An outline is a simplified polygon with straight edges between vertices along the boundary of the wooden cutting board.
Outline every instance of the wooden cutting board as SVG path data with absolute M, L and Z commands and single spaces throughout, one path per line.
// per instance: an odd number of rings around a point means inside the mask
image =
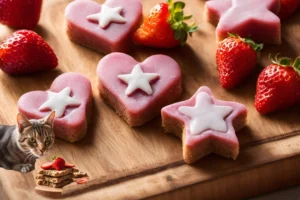
M 71 42 L 65 32 L 64 9 L 71 0 L 44 0 L 43 9 L 39 26 L 35 29 L 53 48 L 59 59 L 59 67 L 53 71 L 33 75 L 13 77 L 0 72 L 0 101 L 1 105 L 0 124 L 15 124 L 17 109 L 16 103 L 21 95 L 32 90 L 47 90 L 55 78 L 60 74 L 71 71 L 78 72 L 89 78 L 93 85 L 94 105 L 93 114 L 87 135 L 82 141 L 73 144 L 57 139 L 56 143 L 46 156 L 38 160 L 36 164 L 36 170 L 25 175 L 15 172 L 0 169 L 0 199 L 47 199 L 35 191 L 36 184 L 34 178 L 40 165 L 55 155 L 64 157 L 68 162 L 73 163 L 80 169 L 89 173 L 90 181 L 83 185 L 70 185 L 61 190 L 50 191 L 46 189 L 42 195 L 53 197 L 60 195 L 68 199 L 130 199 L 145 198 L 162 199 L 166 197 L 173 199 L 192 199 L 196 198 L 225 199 L 244 198 L 300 183 L 300 176 L 298 172 L 300 165 L 300 107 L 296 106 L 285 111 L 265 116 L 258 115 L 253 105 L 254 100 L 256 80 L 259 73 L 269 62 L 268 55 L 278 53 L 292 57 L 300 55 L 300 11 L 282 24 L 282 45 L 266 45 L 261 55 L 261 60 L 255 72 L 247 82 L 238 88 L 230 91 L 224 90 L 219 84 L 215 61 L 216 44 L 215 39 L 215 27 L 203 21 L 203 11 L 204 1 L 196 0 L 189 0 L 186 9 L 186 14 L 194 14 L 194 18 L 200 28 L 188 41 L 186 46 L 168 50 L 136 47 L 131 54 L 136 60 L 141 61 L 154 54 L 165 54 L 174 58 L 180 65 L 182 72 L 184 92 L 180 100 L 188 99 L 200 86 L 205 85 L 209 86 L 216 97 L 225 100 L 235 101 L 245 104 L 248 108 L 249 113 L 247 126 L 237 134 L 242 148 L 238 159 L 234 161 L 211 154 L 193 165 L 186 165 L 182 158 L 181 141 L 174 136 L 165 134 L 161 125 L 160 116 L 140 128 L 131 128 L 109 107 L 99 98 L 97 88 L 96 67 L 102 55 Z M 142 0 L 144 15 L 160 0 Z M 0 25 L 0 42 L 15 30 Z M 43 188 L 38 188 L 40 193 Z

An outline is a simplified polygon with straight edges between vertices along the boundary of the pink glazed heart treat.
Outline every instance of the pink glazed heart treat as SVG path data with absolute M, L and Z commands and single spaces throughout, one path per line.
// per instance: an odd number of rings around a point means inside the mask
M 190 99 L 164 107 L 161 111 L 163 126 L 166 132 L 174 134 L 182 139 L 183 151 L 183 157 L 186 163 L 190 164 L 210 153 L 215 153 L 228 158 L 236 159 L 239 153 L 239 142 L 234 131 L 238 131 L 245 126 L 247 114 L 247 110 L 245 106 L 239 103 L 218 100 L 213 97 L 211 90 L 207 87 L 204 86 L 199 88 L 195 94 Z
M 131 37 L 132 33 L 138 28 L 139 23 L 142 18 L 142 6 L 140 0 L 128 0 L 124 1 L 118 0 L 108 0 L 102 5 L 99 4 L 91 0 L 77 0 L 70 3 L 66 8 L 65 13 L 67 29 L 67 33 L 70 39 L 76 43 L 90 48 L 100 53 L 123 52 L 129 52 L 133 44 Z
M 175 60 L 170 57 L 163 55 L 155 55 L 148 58 L 140 63 L 128 55 L 121 53 L 111 53 L 103 58 L 98 65 L 97 72 L 99 84 L 99 90 L 101 98 L 116 111 L 118 115 L 126 121 L 132 127 L 141 125 L 149 121 L 159 114 L 162 107 L 174 102 L 180 96 L 182 91 L 181 82 L 181 74 L 179 66 Z
M 47 116 L 51 111 L 55 111 L 55 118 L 53 127 L 56 137 L 72 142 L 78 141 L 84 137 L 87 131 L 87 126 L 92 107 L 92 95 L 91 84 L 89 80 L 83 76 L 77 73 L 69 72 L 71 73 L 65 73 L 57 77 L 53 82 L 49 90 L 47 91 L 35 91 L 29 92 L 21 96 L 18 102 L 18 108 L 20 112 L 30 119 L 38 119 Z
M 216 31 L 216 35 L 217 41 L 221 41 L 228 36 L 228 32 L 237 34 L 242 37 L 249 37 L 255 41 L 260 43 L 271 44 L 281 44 L 281 26 L 279 17 L 276 15 L 280 8 L 280 0 L 214 0 L 210 0 L 205 3 L 205 10 L 204 12 L 206 20 L 217 26 Z

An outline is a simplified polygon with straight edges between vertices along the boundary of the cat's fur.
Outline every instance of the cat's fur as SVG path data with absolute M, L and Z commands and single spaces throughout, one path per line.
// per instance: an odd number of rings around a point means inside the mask
M 0 167 L 4 168 L 8 170 L 13 170 L 18 171 L 23 173 L 27 173 L 35 169 L 35 165 L 36 159 L 42 156 L 46 150 L 47 150 L 53 145 L 55 138 L 52 127 L 55 115 L 55 112 L 51 112 L 47 117 L 39 120 L 28 120 L 25 116 L 20 113 L 17 116 L 17 125 L 13 126 L 0 125 Z

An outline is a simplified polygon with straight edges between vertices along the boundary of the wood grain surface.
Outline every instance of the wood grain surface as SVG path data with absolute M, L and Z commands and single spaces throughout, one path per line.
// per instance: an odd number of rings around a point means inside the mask
M 183 86 L 183 94 L 180 100 L 188 99 L 200 86 L 205 85 L 210 87 L 216 97 L 225 100 L 236 101 L 246 105 L 249 112 L 247 126 L 237 134 L 241 145 L 241 153 L 236 161 L 227 159 L 214 155 L 210 155 L 190 166 L 185 164 L 182 158 L 181 141 L 174 136 L 165 134 L 161 125 L 160 116 L 138 128 L 131 128 L 109 107 L 102 102 L 98 95 L 97 86 L 96 68 L 99 61 L 104 55 L 92 51 L 70 41 L 65 32 L 64 9 L 71 0 L 44 0 L 43 9 L 39 25 L 35 30 L 52 46 L 59 60 L 59 67 L 53 71 L 25 76 L 10 76 L 0 71 L 0 102 L 1 106 L 0 119 L 0 124 L 15 124 L 17 109 L 17 101 L 22 94 L 34 90 L 47 90 L 53 81 L 59 74 L 67 72 L 78 72 L 89 78 L 93 85 L 94 104 L 93 114 L 87 135 L 82 141 L 73 144 L 57 139 L 54 146 L 45 157 L 38 160 L 36 164 L 36 170 L 25 175 L 15 172 L 0 169 L 0 199 L 45 199 L 49 198 L 36 193 L 34 189 L 36 185 L 34 177 L 41 163 L 49 160 L 54 155 L 62 156 L 69 162 L 90 175 L 90 181 L 84 185 L 72 185 L 65 187 L 62 191 L 63 197 L 67 199 L 133 199 L 146 198 L 163 199 L 168 197 L 172 199 L 194 198 L 215 199 L 222 198 L 228 199 L 249 197 L 291 185 L 300 183 L 298 172 L 300 157 L 300 107 L 296 106 L 290 109 L 265 116 L 258 114 L 253 106 L 257 76 L 264 66 L 269 63 L 268 55 L 279 53 L 286 56 L 295 57 L 300 54 L 300 15 L 299 11 L 289 19 L 282 23 L 282 45 L 266 45 L 261 55 L 261 59 L 255 72 L 247 82 L 236 89 L 228 91 L 223 89 L 219 84 L 215 61 L 216 44 L 215 39 L 215 27 L 203 21 L 203 9 L 204 1 L 196 0 L 187 1 L 186 14 L 194 14 L 194 18 L 200 28 L 188 41 L 186 46 L 168 50 L 136 47 L 131 54 L 136 60 L 141 61 L 154 54 L 165 54 L 174 58 L 179 64 L 182 70 Z M 160 0 L 142 0 L 144 16 Z M 14 30 L 4 26 L 0 26 L 0 41 L 10 35 Z M 98 0 L 102 4 L 104 0 Z

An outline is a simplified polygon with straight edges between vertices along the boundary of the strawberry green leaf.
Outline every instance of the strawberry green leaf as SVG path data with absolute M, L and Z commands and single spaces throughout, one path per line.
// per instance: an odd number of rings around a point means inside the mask
M 229 32 L 227 33 L 229 37 L 240 37 L 236 34 L 232 33 Z
M 183 9 L 184 9 L 185 5 L 185 3 L 181 2 L 176 2 L 173 4 L 173 8 L 175 12 L 180 11 Z
M 298 72 L 299 75 L 300 73 L 300 57 L 297 57 L 294 62 L 293 64 L 293 68 Z
M 52 159 L 53 160 L 57 159 L 58 157 L 57 156 L 53 156 Z
M 287 57 L 283 57 L 279 60 L 279 64 L 283 66 L 290 66 L 291 64 L 291 59 Z
M 176 30 L 174 32 L 174 36 L 176 40 L 178 40 L 183 37 L 183 32 Z
M 192 18 L 192 15 L 188 15 L 190 16 L 184 16 L 184 20 L 188 20 Z
M 236 34 L 232 33 L 228 33 L 230 32 L 227 33 L 229 37 L 233 37 L 238 38 L 245 43 L 247 43 L 249 45 L 257 52 L 261 51 L 263 48 L 263 44 L 261 43 L 262 44 L 257 44 L 252 40 L 249 38 L 243 38 Z
M 273 63 L 277 65 L 279 65 L 283 67 L 292 67 L 295 71 L 296 72 L 300 75 L 300 57 L 297 57 L 292 65 L 291 66 L 292 60 L 290 58 L 286 57 L 278 58 L 279 52 L 275 57 L 274 59 L 271 58 L 271 54 L 270 53 L 269 57 L 272 62 Z
M 168 5 L 173 5 L 173 0 L 169 0 L 167 1 Z
M 174 30 L 174 37 L 175 39 L 180 41 L 181 45 L 184 45 L 187 39 L 188 35 L 192 36 L 192 33 L 196 31 L 198 27 L 194 23 L 191 25 L 189 25 L 183 21 L 186 20 L 193 18 L 192 17 L 192 15 L 184 16 L 184 12 L 183 10 L 185 6 L 185 3 L 179 1 L 179 2 L 172 3 L 174 2 L 172 0 L 168 0 L 169 10 L 170 15 L 168 21 L 172 30 Z

